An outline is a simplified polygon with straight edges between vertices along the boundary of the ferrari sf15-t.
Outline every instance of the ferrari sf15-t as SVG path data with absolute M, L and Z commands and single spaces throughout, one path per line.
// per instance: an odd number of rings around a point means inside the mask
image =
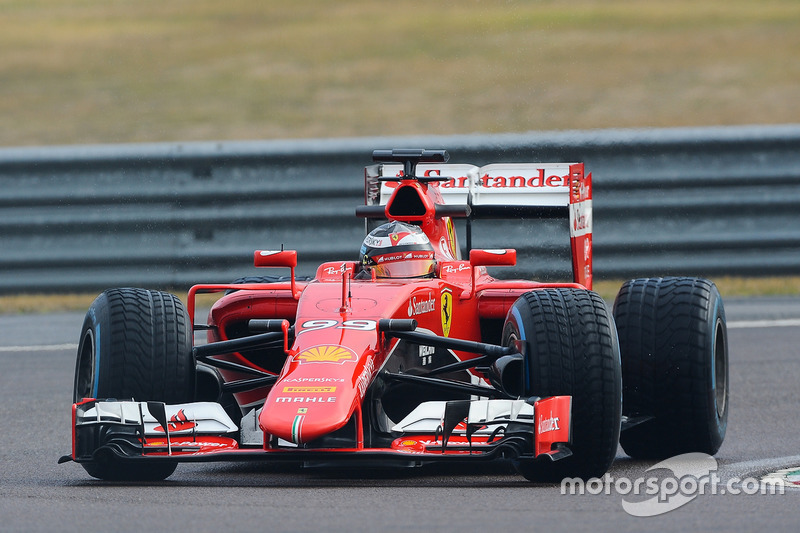
M 725 435 L 728 411 L 728 360 L 725 313 L 715 284 L 700 278 L 642 278 L 624 283 L 611 310 L 592 289 L 592 180 L 582 164 L 504 163 L 480 167 L 449 163 L 444 150 L 377 150 L 365 172 L 365 204 L 355 209 L 370 230 L 357 256 L 322 263 L 311 278 L 296 277 L 297 254 L 294 250 L 255 251 L 254 266 L 289 270 L 289 276 L 243 279 L 233 283 L 195 285 L 189 292 L 186 305 L 168 292 L 131 288 L 107 289 L 91 305 L 82 328 L 75 372 L 71 453 L 61 460 L 79 462 L 91 476 L 106 480 L 156 480 L 168 477 L 182 461 L 293 461 L 310 465 L 354 463 L 411 466 L 440 462 L 510 461 L 531 482 L 601 476 L 608 470 L 620 445 L 635 458 L 658 458 L 693 451 L 715 454 Z M 486 267 L 514 266 L 517 259 L 514 249 L 472 249 L 472 223 L 487 218 L 517 219 L 523 224 L 535 224 L 537 219 L 567 219 L 572 265 L 572 282 L 552 283 L 492 277 Z M 197 293 L 224 292 L 202 321 L 195 316 Z M 466 220 L 466 246 L 462 250 L 453 221 Z

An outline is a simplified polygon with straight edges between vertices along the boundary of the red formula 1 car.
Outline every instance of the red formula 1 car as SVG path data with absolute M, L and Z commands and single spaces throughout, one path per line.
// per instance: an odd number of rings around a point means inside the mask
M 195 286 L 189 292 L 188 309 L 172 294 L 142 289 L 115 289 L 102 292 L 88 311 L 81 334 L 75 375 L 72 452 L 61 460 L 79 462 L 94 477 L 111 480 L 152 480 L 167 478 L 180 462 L 267 460 L 326 464 L 353 461 L 405 466 L 447 461 L 510 460 L 529 481 L 604 475 L 615 456 L 619 442 L 632 457 L 664 457 L 688 451 L 715 453 L 723 441 L 727 419 L 727 343 L 723 304 L 714 283 L 698 278 L 648 278 L 625 282 L 611 312 L 592 290 L 592 187 L 582 164 L 495 164 L 482 167 L 449 164 L 443 150 L 376 150 L 365 177 L 365 204 L 355 210 L 370 228 L 357 260 L 322 263 L 311 280 L 295 277 L 296 251 L 256 251 L 255 266 L 290 268 L 291 277 L 246 279 L 239 283 Z M 514 249 L 471 249 L 471 222 L 485 218 L 562 218 L 568 219 L 574 282 L 561 284 L 494 279 L 485 268 L 516 264 Z M 206 323 L 195 323 L 195 295 L 214 291 L 227 293 L 212 306 Z M 468 258 L 463 258 L 452 221 L 466 218 Z M 205 331 L 208 343 L 193 343 L 196 331 Z

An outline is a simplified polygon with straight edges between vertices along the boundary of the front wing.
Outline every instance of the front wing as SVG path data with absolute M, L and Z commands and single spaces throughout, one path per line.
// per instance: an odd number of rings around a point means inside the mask
M 237 427 L 219 404 L 203 402 L 169 405 L 158 402 L 145 402 L 86 399 L 72 406 L 73 434 L 72 454 L 60 458 L 59 462 L 73 461 L 83 463 L 116 461 L 125 462 L 147 461 L 194 462 L 239 461 L 379 461 L 388 465 L 393 463 L 414 464 L 447 461 L 482 461 L 498 459 L 535 458 L 558 460 L 571 455 L 571 396 L 555 396 L 542 399 L 425 402 L 392 428 L 394 439 L 389 447 L 375 448 L 365 447 L 360 441 L 350 448 L 307 448 L 269 438 L 258 432 L 261 442 L 255 445 L 253 428 L 244 430 Z

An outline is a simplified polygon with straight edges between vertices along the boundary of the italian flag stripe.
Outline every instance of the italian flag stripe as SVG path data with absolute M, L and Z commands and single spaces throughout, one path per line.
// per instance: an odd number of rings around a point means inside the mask
M 300 432 L 301 426 L 304 416 L 298 414 L 294 419 L 292 426 L 292 439 L 296 444 L 300 444 Z

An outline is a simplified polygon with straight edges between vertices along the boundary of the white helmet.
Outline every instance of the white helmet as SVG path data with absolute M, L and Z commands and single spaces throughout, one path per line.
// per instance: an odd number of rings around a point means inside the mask
M 435 269 L 434 250 L 428 238 L 420 227 L 397 221 L 393 221 L 382 225 L 370 232 L 365 239 L 360 251 L 362 266 L 366 269 L 373 269 L 377 278 L 411 278 L 432 276 Z

